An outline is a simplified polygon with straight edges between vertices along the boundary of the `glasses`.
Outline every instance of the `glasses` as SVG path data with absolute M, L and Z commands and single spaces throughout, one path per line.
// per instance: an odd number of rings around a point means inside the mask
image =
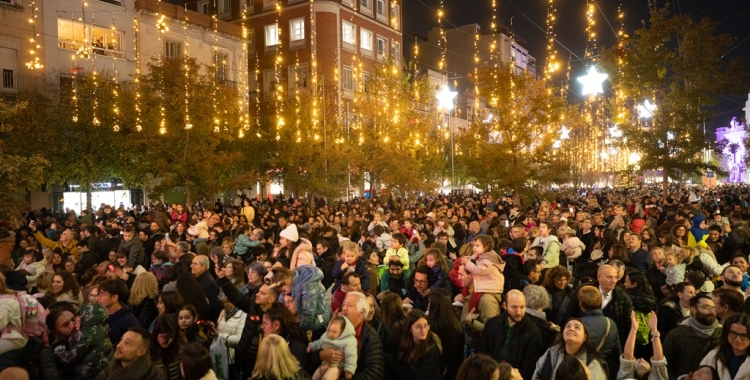
M 739 337 L 741 341 L 745 342 L 750 341 L 750 335 L 746 334 L 736 333 L 738 332 L 732 331 L 730 330 L 728 334 L 729 339 L 735 339 Z

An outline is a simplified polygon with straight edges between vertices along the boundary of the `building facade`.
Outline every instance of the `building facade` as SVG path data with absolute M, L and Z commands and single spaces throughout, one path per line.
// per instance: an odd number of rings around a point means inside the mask
M 0 86 L 0 95 L 9 96 L 14 96 L 19 93 L 34 90 L 40 86 L 44 72 L 45 52 L 43 48 L 45 41 L 45 36 L 42 23 L 44 7 L 43 1 L 17 0 L 0 0 L 0 71 L 2 75 Z M 35 58 L 39 61 L 40 67 L 34 67 Z M 39 49 L 35 49 L 35 44 L 39 46 Z

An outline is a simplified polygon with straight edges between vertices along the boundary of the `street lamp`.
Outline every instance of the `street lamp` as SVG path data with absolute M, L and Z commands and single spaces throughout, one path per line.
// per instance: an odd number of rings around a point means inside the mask
M 454 134 L 453 127 L 451 122 L 451 118 L 450 111 L 454 109 L 454 101 L 459 92 L 451 91 L 447 83 L 437 95 L 438 104 L 439 108 L 445 109 L 448 113 L 448 126 L 450 131 L 451 147 L 451 163 L 452 177 L 451 186 L 455 188 L 455 177 L 454 154 Z

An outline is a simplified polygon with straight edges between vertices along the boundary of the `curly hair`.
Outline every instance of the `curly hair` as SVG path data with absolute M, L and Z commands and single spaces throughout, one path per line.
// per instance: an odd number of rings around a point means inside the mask
M 569 281 L 572 275 L 570 271 L 566 267 L 558 265 L 554 267 L 549 269 L 549 270 L 546 274 L 544 279 L 543 286 L 548 289 L 554 287 L 554 283 L 559 279 L 565 276 Z
M 528 309 L 541 310 L 547 309 L 551 307 L 551 299 L 549 294 L 545 288 L 541 286 L 537 285 L 529 284 L 523 288 L 523 293 L 526 299 Z
M 140 304 L 145 298 L 156 298 L 159 293 L 158 283 L 154 274 L 150 272 L 144 272 L 138 275 L 137 275 L 130 289 L 130 295 L 127 302 L 129 306 L 134 307 Z

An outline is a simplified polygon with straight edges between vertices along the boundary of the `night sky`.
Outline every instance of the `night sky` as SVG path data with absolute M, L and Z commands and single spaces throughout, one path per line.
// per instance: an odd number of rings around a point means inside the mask
M 671 5 L 675 12 L 690 15 L 696 19 L 707 17 L 720 22 L 719 32 L 734 35 L 738 41 L 725 59 L 729 59 L 739 56 L 744 59 L 746 68 L 750 68 L 750 0 L 674 0 Z M 529 53 L 537 59 L 537 70 L 542 70 L 546 60 L 545 27 L 548 0 L 498 0 L 498 18 L 501 24 L 511 26 L 515 35 L 526 41 Z M 555 0 L 557 11 L 556 33 L 561 45 L 556 46 L 561 60 L 571 56 L 568 50 L 582 58 L 586 45 L 585 26 L 585 12 L 588 0 Z M 408 60 L 411 56 L 411 43 L 416 35 L 426 39 L 427 32 L 437 25 L 436 11 L 439 6 L 439 0 L 403 0 L 404 53 Z M 491 0 L 444 0 L 446 12 L 444 27 L 448 28 L 477 22 L 484 30 L 489 29 L 492 11 Z M 597 8 L 596 21 L 597 45 L 609 47 L 615 44 L 616 36 L 607 21 L 617 30 L 617 12 L 618 0 L 595 0 L 602 9 Z M 715 107 L 713 119 L 710 124 L 713 129 L 720 126 L 728 126 L 731 116 L 744 117 L 743 109 L 747 95 L 724 100 Z M 647 0 L 623 0 L 626 33 L 631 33 L 642 26 L 642 20 L 648 21 Z M 572 78 L 583 72 L 583 68 L 574 57 Z M 658 4 L 662 6 L 666 1 L 659 0 Z M 571 84 L 572 89 L 578 84 Z

